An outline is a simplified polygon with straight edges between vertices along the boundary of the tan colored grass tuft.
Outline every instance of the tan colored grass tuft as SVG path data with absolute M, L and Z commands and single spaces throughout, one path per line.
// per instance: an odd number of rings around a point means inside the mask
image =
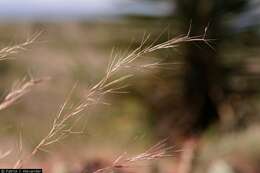
M 24 77 L 23 79 L 15 83 L 8 94 L 5 96 L 3 100 L 0 104 L 0 110 L 1 110 L 5 109 L 14 104 L 19 100 L 26 94 L 32 90 L 35 86 L 41 83 L 46 80 L 47 80 L 47 78 L 37 79 L 26 79 L 29 77 Z
M 174 152 L 173 149 L 175 147 L 167 147 L 167 140 L 162 140 L 145 151 L 144 152 L 131 157 L 127 157 L 126 154 L 128 153 L 124 153 L 114 160 L 111 165 L 104 168 L 99 169 L 93 173 L 106 173 L 115 172 L 115 170 L 122 169 L 130 168 L 138 163 L 145 162 L 153 160 L 158 160 L 160 159 L 174 156 L 173 153 Z
M 38 79 L 36 80 L 32 79 L 28 81 L 27 80 L 26 78 L 25 78 L 20 81 L 19 81 L 14 85 L 10 91 L 4 98 L 0 104 L 0 111 L 7 108 L 18 101 L 19 99 L 27 93 L 37 84 L 42 82 L 43 81 L 42 79 Z M 0 51 L 0 61 L 10 59 L 11 57 L 9 56 L 16 54 L 22 50 L 26 50 L 27 47 L 35 42 L 41 34 L 41 32 L 40 32 L 33 35 L 24 42 L 23 43 L 12 46 L 2 48 Z
M 154 44 L 157 40 L 149 44 L 149 36 L 145 37 L 142 41 L 139 47 L 123 56 L 119 54 L 112 54 L 112 59 L 108 66 L 103 78 L 96 84 L 89 88 L 87 94 L 83 97 L 79 103 L 74 104 L 74 106 L 68 106 L 70 101 L 71 96 L 76 86 L 74 87 L 65 101 L 54 119 L 50 129 L 46 136 L 44 136 L 40 142 L 35 146 L 30 155 L 26 156 L 22 158 L 17 161 L 14 167 L 17 168 L 21 168 L 24 162 L 30 159 L 40 151 L 47 151 L 46 147 L 53 144 L 60 142 L 67 137 L 72 134 L 80 134 L 84 133 L 84 130 L 78 131 L 74 131 L 74 128 L 79 120 L 82 118 L 82 113 L 88 109 L 92 105 L 99 104 L 103 104 L 102 98 L 108 94 L 121 93 L 125 91 L 121 90 L 127 86 L 123 83 L 129 78 L 132 77 L 132 74 L 124 75 L 120 77 L 114 76 L 122 69 L 131 67 L 134 61 L 144 56 L 145 55 L 159 50 L 173 48 L 177 47 L 179 44 L 187 42 L 199 42 L 197 41 L 208 42 L 203 36 L 192 37 L 188 35 L 179 37 L 170 39 L 164 42 L 158 44 Z M 124 159 L 120 158 L 114 163 L 113 167 L 118 167 L 133 163 L 142 160 L 150 160 L 160 158 L 167 156 L 165 153 L 166 148 L 163 148 L 164 144 L 159 144 L 154 146 L 145 152 L 135 157 Z M 141 65 L 140 68 L 150 67 L 161 66 L 160 63 L 155 63 L 151 64 Z
M 18 53 L 23 50 L 26 50 L 28 46 L 32 45 L 38 38 L 41 34 L 41 32 L 34 34 L 32 37 L 28 38 L 25 42 L 11 46 L 5 47 L 1 49 L 0 50 L 0 61 L 10 59 L 10 56 Z

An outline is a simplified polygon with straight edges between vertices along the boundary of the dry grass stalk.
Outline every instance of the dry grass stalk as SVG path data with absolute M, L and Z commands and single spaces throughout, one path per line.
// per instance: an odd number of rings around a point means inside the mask
M 121 83 L 133 75 L 126 75 L 113 79 L 114 75 L 124 68 L 130 67 L 134 61 L 143 56 L 150 53 L 163 49 L 174 48 L 178 46 L 179 44 L 187 42 L 195 42 L 199 41 L 208 42 L 205 38 L 201 36 L 192 37 L 188 35 L 184 36 L 170 39 L 164 42 L 155 45 L 156 40 L 150 44 L 148 44 L 149 36 L 145 37 L 142 41 L 140 46 L 134 50 L 124 56 L 116 55 L 112 54 L 112 60 L 109 64 L 107 68 L 106 72 L 103 78 L 96 84 L 90 88 L 84 98 L 82 98 L 82 101 L 77 104 L 73 106 L 68 106 L 71 96 L 75 88 L 74 86 L 72 90 L 63 105 L 62 105 L 53 122 L 49 132 L 35 147 L 30 155 L 23 159 L 19 159 L 15 165 L 15 168 L 19 168 L 22 167 L 24 161 L 29 159 L 40 151 L 48 152 L 46 148 L 48 146 L 59 142 L 67 137 L 71 134 L 82 134 L 84 130 L 78 131 L 73 130 L 78 121 L 78 120 L 82 118 L 81 113 L 86 110 L 91 106 L 99 103 L 106 104 L 100 100 L 102 97 L 108 94 L 120 93 L 124 93 L 123 89 L 127 86 Z M 153 153 L 153 155 L 144 155 L 146 160 L 153 158 L 157 153 Z M 159 66 L 159 64 L 152 64 L 149 66 Z M 142 65 L 147 68 L 149 65 L 148 63 L 147 65 Z M 135 158 L 136 161 L 141 159 L 139 158 Z M 128 160 L 129 163 L 134 161 Z
M 8 93 L 0 104 L 0 110 L 1 110 L 5 109 L 13 104 L 17 101 L 28 92 L 31 90 L 34 85 L 39 83 L 43 80 L 41 79 L 26 81 L 26 77 L 19 82 L 16 83 L 9 93 Z M 11 55 L 17 54 L 18 52 L 22 50 L 26 50 L 27 47 L 36 41 L 36 40 L 40 35 L 41 34 L 40 32 L 33 35 L 33 36 L 29 38 L 24 42 L 23 43 L 8 47 L 5 47 L 0 50 L 0 61 L 9 59 Z
M 95 173 L 106 173 L 113 172 L 117 169 L 120 169 L 129 168 L 134 165 L 141 162 L 147 161 L 156 160 L 168 157 L 172 157 L 173 155 L 172 153 L 173 147 L 167 147 L 166 139 L 161 141 L 151 147 L 147 150 L 142 153 L 139 154 L 131 157 L 125 157 L 126 153 L 123 154 L 116 158 L 110 166 L 100 169 L 94 172 Z
M 36 40 L 40 35 L 41 34 L 40 32 L 33 35 L 33 36 L 29 38 L 24 42 L 20 44 L 15 44 L 17 45 L 5 47 L 0 50 L 0 61 L 3 60 L 10 59 L 10 56 L 16 54 L 20 51 L 22 50 L 26 50 L 26 48 L 36 41 Z
M 0 104 L 0 110 L 6 109 L 7 108 L 17 102 L 22 97 L 26 94 L 33 89 L 34 86 L 42 82 L 47 79 L 31 79 L 27 80 L 27 77 L 24 77 L 23 79 L 15 83 L 10 92 L 5 96 L 3 100 Z
M 5 158 L 11 154 L 12 150 L 8 150 L 4 152 L 0 152 L 0 160 Z

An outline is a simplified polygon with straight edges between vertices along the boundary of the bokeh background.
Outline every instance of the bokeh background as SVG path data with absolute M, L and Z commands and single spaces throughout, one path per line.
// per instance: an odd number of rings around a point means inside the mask
M 139 45 L 145 33 L 151 34 L 151 40 L 159 38 L 158 42 L 190 32 L 191 35 L 202 35 L 206 32 L 207 38 L 212 39 L 209 45 L 202 43 L 186 43 L 175 49 L 168 49 L 151 55 L 147 58 L 154 59 L 171 64 L 165 68 L 150 70 L 137 70 L 134 78 L 129 81 L 129 94 L 118 95 L 105 98 L 112 105 L 106 106 L 102 105 L 95 106 L 87 112 L 79 126 L 86 125 L 86 134 L 72 136 L 60 143 L 49 148 L 50 153 L 40 153 L 26 166 L 44 168 L 45 172 L 65 173 L 70 172 L 80 172 L 88 165 L 99 166 L 126 151 L 131 154 L 138 153 L 158 141 L 168 138 L 169 145 L 176 146 L 176 150 L 193 151 L 189 166 L 190 170 L 181 172 L 179 168 L 183 161 L 182 158 L 190 152 L 175 152 L 174 157 L 147 164 L 141 164 L 134 169 L 129 169 L 132 172 L 184 173 L 188 172 L 213 173 L 260 173 L 260 163 L 259 90 L 260 85 L 259 34 L 260 0 L 98 0 L 36 0 L 0 0 L 0 35 L 1 47 L 7 46 L 22 42 L 35 33 L 41 31 L 41 36 L 30 48 L 16 55 L 14 59 L 0 62 L 0 91 L 3 99 L 13 82 L 29 74 L 35 77 L 51 77 L 51 79 L 37 87 L 23 99 L 11 107 L 0 112 L 0 152 L 13 148 L 13 151 L 7 158 L 0 160 L 0 167 L 7 167 L 16 161 L 16 151 L 20 130 L 23 135 L 23 152 L 28 153 L 47 132 L 55 115 L 74 83 L 78 82 L 77 94 L 100 79 L 103 75 L 110 58 L 110 52 L 115 47 L 121 51 L 132 49 Z

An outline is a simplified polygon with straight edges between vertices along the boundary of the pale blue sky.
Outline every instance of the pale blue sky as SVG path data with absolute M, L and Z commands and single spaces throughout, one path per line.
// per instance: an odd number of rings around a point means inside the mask
M 154 1 L 132 0 L 0 0 L 0 22 L 6 21 L 19 20 L 61 20 L 88 19 L 107 19 L 107 17 L 116 17 L 125 14 L 134 14 L 155 15 L 159 16 L 168 14 L 174 11 L 174 6 L 169 2 L 173 1 L 162 0 Z M 235 20 L 231 21 L 235 28 L 245 28 L 260 22 L 258 21 L 260 14 L 259 0 L 250 0 L 249 10 L 244 13 L 241 13 Z
M 22 18 L 35 19 L 65 18 L 83 17 L 87 18 L 91 18 L 99 16 L 110 16 L 124 14 L 135 14 L 158 15 L 164 15 L 170 13 L 172 10 L 172 6 L 165 1 L 149 2 L 145 2 L 140 3 L 140 0 L 0 0 L 0 19 L 9 19 L 11 18 L 18 19 Z

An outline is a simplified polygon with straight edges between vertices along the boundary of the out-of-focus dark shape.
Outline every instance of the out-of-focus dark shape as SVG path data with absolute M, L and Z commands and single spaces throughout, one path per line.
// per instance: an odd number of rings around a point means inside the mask
M 245 0 L 172 0 L 173 12 L 167 19 L 172 19 L 174 26 L 180 26 L 179 30 L 188 32 L 190 24 L 190 35 L 205 34 L 205 37 L 212 40 L 209 45 L 204 42 L 186 45 L 182 55 L 185 62 L 180 74 L 176 75 L 174 70 L 171 76 L 165 77 L 160 73 L 162 80 L 154 82 L 151 79 L 150 84 L 144 84 L 151 87 L 149 91 L 153 90 L 153 96 L 144 96 L 150 94 L 141 94 L 143 100 L 152 113 L 151 119 L 154 133 L 161 137 L 164 136 L 173 136 L 175 140 L 177 136 L 183 138 L 200 135 L 218 122 L 221 128 L 225 130 L 238 129 L 245 126 L 248 120 L 248 115 L 252 115 L 254 111 L 251 107 L 250 103 L 247 99 L 259 92 L 257 78 L 257 62 L 254 66 L 250 63 L 252 59 L 249 48 L 253 48 L 259 41 L 257 34 L 257 22 L 244 26 L 245 22 L 239 22 L 251 13 L 251 10 L 257 9 L 257 4 L 252 9 L 252 2 Z M 167 61 L 173 61 L 168 55 Z M 176 86 L 181 86 L 177 90 Z M 161 21 L 158 18 L 154 20 Z M 136 93 L 140 96 L 140 92 Z M 182 93 L 176 95 L 177 92 Z
M 241 76 L 243 67 L 241 60 L 237 65 L 229 66 L 224 65 L 223 60 L 223 46 L 227 39 L 231 45 L 235 37 L 239 37 L 238 33 L 234 34 L 234 32 L 227 24 L 234 16 L 246 9 L 248 1 L 244 0 L 176 0 L 177 13 L 179 20 L 182 24 L 182 28 L 187 28 L 187 24 L 191 22 L 190 35 L 205 34 L 205 38 L 216 39 L 212 45 L 208 45 L 204 43 L 195 45 L 195 44 L 187 45 L 184 57 L 185 63 L 183 82 L 184 91 L 183 92 L 183 115 L 175 119 L 174 115 L 167 115 L 174 117 L 167 121 L 172 121 L 173 130 L 169 130 L 171 134 L 175 133 L 179 136 L 184 137 L 185 144 L 190 141 L 186 139 L 197 138 L 211 127 L 217 123 L 227 131 L 236 127 L 241 128 L 244 124 L 245 120 L 245 116 L 236 112 L 239 104 L 243 108 L 242 101 L 244 95 L 249 95 L 247 86 L 238 89 L 230 84 L 234 76 Z M 180 164 L 180 173 L 190 173 L 196 164 L 196 160 L 200 146 L 195 143 L 191 148 L 191 153 L 195 154 L 183 163 L 189 163 L 190 169 L 185 170 L 181 169 L 182 161 Z M 186 152 L 190 150 L 184 147 L 182 157 L 187 157 Z M 241 80 L 237 85 L 243 85 Z M 159 119 L 164 117 L 158 116 Z M 174 123 L 177 128 L 174 128 Z
M 248 1 L 244 0 L 214 0 L 216 1 L 208 0 L 194 0 L 190 1 L 182 0 L 177 0 L 177 6 L 178 14 L 183 23 L 186 24 L 192 21 L 190 34 L 193 35 L 201 33 L 205 30 L 206 38 L 216 38 L 213 45 L 214 51 L 206 45 L 202 46 L 188 45 L 186 51 L 185 59 L 187 64 L 186 72 L 184 78 L 184 85 L 185 89 L 184 94 L 187 110 L 184 116 L 181 126 L 185 128 L 184 130 L 186 134 L 194 134 L 196 135 L 207 129 L 211 124 L 220 119 L 219 109 L 231 93 L 225 90 L 226 77 L 229 73 L 224 68 L 221 63 L 219 55 L 220 46 L 224 38 L 228 38 L 231 32 L 224 24 L 224 18 L 229 14 L 233 14 L 240 12 L 245 8 Z

